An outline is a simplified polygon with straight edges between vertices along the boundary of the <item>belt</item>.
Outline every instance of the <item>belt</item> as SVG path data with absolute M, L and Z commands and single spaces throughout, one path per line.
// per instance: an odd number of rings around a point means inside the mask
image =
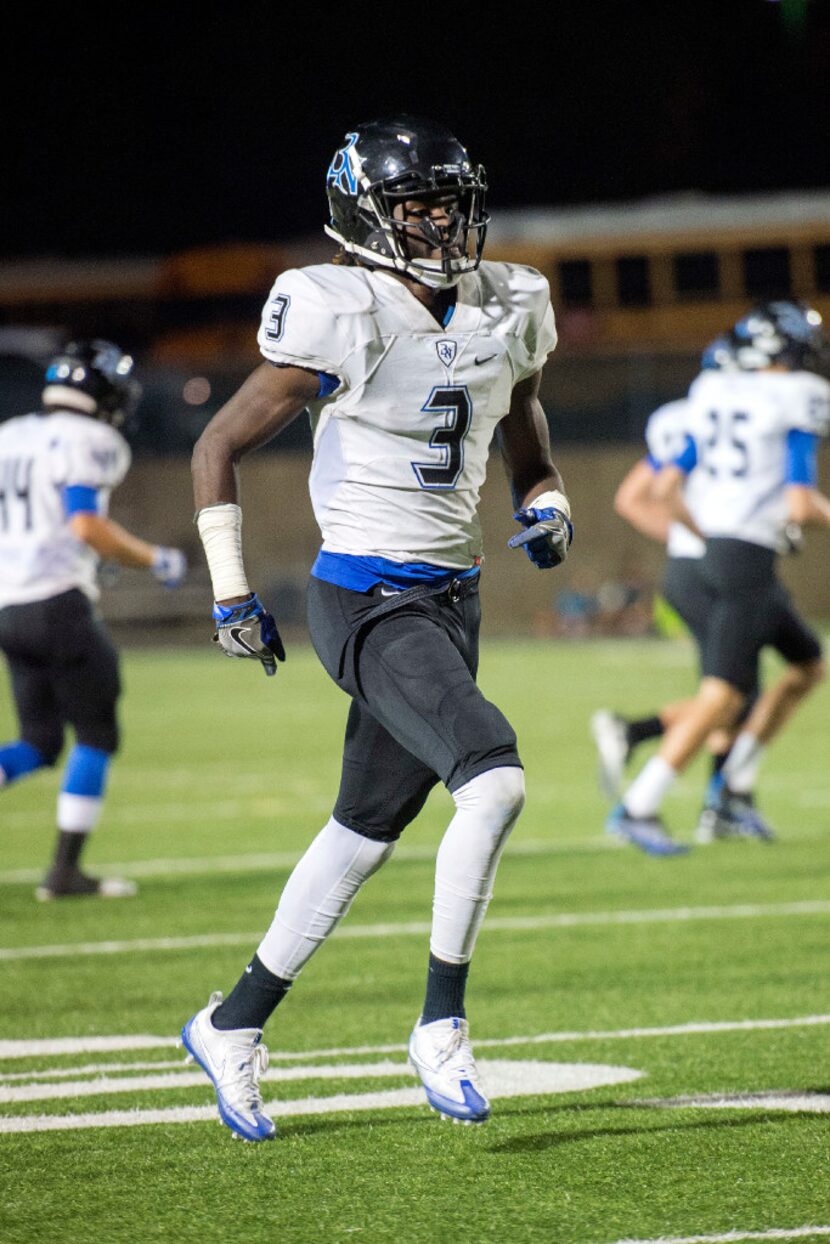
M 475 574 L 460 578 L 456 578 L 436 584 L 432 583 L 421 583 L 394 593 L 361 617 L 353 629 L 358 629 L 386 614 L 423 599 L 446 595 L 449 603 L 453 604 L 479 591 L 479 575 Z

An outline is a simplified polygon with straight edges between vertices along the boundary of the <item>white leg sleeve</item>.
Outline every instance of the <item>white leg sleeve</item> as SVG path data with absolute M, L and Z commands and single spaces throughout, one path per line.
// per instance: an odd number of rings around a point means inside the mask
M 472 955 L 477 935 L 492 895 L 492 887 L 501 852 L 524 804 L 524 773 L 519 767 L 512 766 L 492 769 L 478 776 L 453 793 L 457 810 L 443 838 L 437 855 L 430 950 L 437 958 L 456 964 L 468 962 Z
M 88 833 L 98 824 L 104 802 L 101 797 L 78 795 L 60 791 L 57 801 L 57 826 L 61 831 L 81 833 Z
M 274 918 L 257 951 L 258 956 L 269 971 L 285 980 L 294 980 L 308 960 L 346 914 L 359 887 L 391 856 L 395 843 L 370 840 L 343 826 L 332 818 L 315 838 L 292 872 L 283 890 Z

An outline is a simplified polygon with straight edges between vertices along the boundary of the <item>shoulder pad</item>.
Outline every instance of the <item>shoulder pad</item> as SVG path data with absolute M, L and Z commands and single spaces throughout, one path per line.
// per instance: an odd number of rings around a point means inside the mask
M 319 304 L 338 314 L 358 314 L 368 312 L 373 306 L 373 294 L 366 277 L 366 270 L 360 268 L 329 264 L 310 265 L 301 269 L 290 269 L 279 275 L 273 292 L 294 295 Z
M 504 262 L 484 261 L 479 268 L 483 284 L 491 286 L 497 293 L 524 300 L 549 299 L 550 294 L 548 281 L 538 270 L 526 265 Z

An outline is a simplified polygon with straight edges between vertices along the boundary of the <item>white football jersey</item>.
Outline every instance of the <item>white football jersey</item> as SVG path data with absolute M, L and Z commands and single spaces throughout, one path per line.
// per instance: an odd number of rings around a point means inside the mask
M 337 389 L 309 406 L 315 456 L 309 482 L 313 508 L 328 552 L 468 569 L 482 553 L 477 507 L 495 427 L 508 410 L 514 385 L 541 368 L 557 340 L 547 281 L 534 269 L 517 265 L 486 262 L 458 282 L 456 305 L 443 328 L 402 282 L 385 271 L 326 264 L 287 271 L 278 278 L 264 309 L 258 340 L 262 355 L 271 362 L 298 366 L 338 377 Z
M 72 534 L 64 509 L 64 488 L 74 486 L 94 488 L 98 493 L 98 513 L 106 513 L 111 489 L 120 483 L 129 468 L 131 457 L 127 443 L 115 429 L 86 416 L 66 411 L 47 414 L 31 414 L 0 423 L 0 607 L 46 599 L 75 587 L 94 600 L 100 595 L 96 584 L 97 554 Z
M 681 399 L 666 403 L 653 412 L 646 425 L 645 437 L 651 459 L 657 464 L 664 464 L 673 461 L 683 453 L 689 434 L 687 430 L 688 416 L 686 399 Z M 670 524 L 666 548 L 668 556 L 680 558 L 701 558 L 705 552 L 705 542 L 681 522 L 674 522 Z M 684 498 L 688 507 L 690 494 L 694 491 L 697 483 L 694 471 L 685 483 Z
M 693 383 L 688 394 L 688 430 L 696 444 L 697 463 L 692 474 L 694 487 L 686 500 L 697 523 L 706 536 L 735 538 L 774 549 L 788 517 L 786 497 L 788 433 L 794 429 L 826 436 L 830 419 L 830 386 L 824 379 L 807 372 L 742 372 L 704 371 Z

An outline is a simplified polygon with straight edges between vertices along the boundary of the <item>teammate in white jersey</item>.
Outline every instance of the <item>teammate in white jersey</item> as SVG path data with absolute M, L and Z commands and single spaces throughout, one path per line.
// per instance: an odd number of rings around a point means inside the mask
M 830 384 L 812 370 L 822 366 L 826 346 L 819 313 L 801 304 L 776 302 L 751 310 L 732 330 L 738 372 L 702 372 L 688 393 L 688 450 L 658 476 L 658 495 L 673 503 L 691 471 L 699 484 L 686 498 L 696 525 L 707 539 L 700 572 L 713 600 L 704 640 L 700 691 L 687 712 L 666 732 L 658 754 L 647 763 L 608 820 L 609 831 L 628 836 L 663 831 L 659 811 L 663 798 L 712 730 L 733 725 L 756 683 L 759 653 L 767 645 L 775 647 L 790 666 L 775 697 L 752 731 L 741 732 L 723 769 L 723 780 L 736 795 L 749 792 L 764 747 L 825 673 L 820 643 L 795 610 L 775 571 L 775 561 L 787 523 L 830 525 L 830 501 L 816 489 L 816 453 L 819 436 L 826 434 L 830 415 Z
M 486 226 L 484 173 L 443 126 L 403 116 L 359 126 L 335 155 L 326 177 L 331 219 L 326 231 L 341 245 L 335 262 L 281 274 L 265 307 L 258 341 L 265 361 L 207 427 L 193 454 L 198 523 L 213 580 L 218 641 L 229 655 L 258 657 L 272 674 L 283 653 L 273 620 L 250 590 L 243 567 L 234 463 L 308 408 L 315 438 L 309 489 L 323 541 L 308 588 L 309 626 L 317 654 L 334 681 L 351 697 L 340 790 L 332 815 L 287 882 L 271 926 L 227 1001 L 218 994 L 182 1028 L 183 1042 L 214 1082 L 223 1122 L 248 1140 L 270 1139 L 275 1131 L 259 1095 L 262 1027 L 312 954 L 346 913 L 358 888 L 392 853 L 395 842 L 440 780 L 450 790 L 457 809 L 438 851 L 426 998 L 408 1048 L 431 1105 L 443 1114 L 472 1124 L 488 1118 L 490 1108 L 473 1061 L 463 1003 L 468 966 L 491 893 L 498 860 L 525 797 L 514 731 L 476 686 L 482 544 L 476 508 L 491 443 L 497 433 L 523 530 L 508 541 L 545 569 L 563 561 L 571 539 L 569 505 L 550 453 L 546 419 L 538 397 L 541 369 L 556 340 L 547 281 L 530 267 L 480 262 Z
M 136 893 L 133 883 L 114 878 L 99 880 L 81 871 L 80 859 L 89 834 L 100 818 L 109 763 L 118 746 L 117 702 L 120 692 L 118 655 L 93 606 L 99 595 L 95 574 L 100 556 L 128 566 L 148 567 L 160 582 L 173 587 L 183 579 L 187 563 L 179 550 L 150 545 L 108 518 L 109 495 L 130 468 L 130 449 L 118 429 L 141 396 L 131 357 L 109 342 L 100 339 L 70 343 L 47 367 L 42 411 L 0 423 L 0 647 L 8 663 L 20 727 L 20 737 L 0 746 L 0 788 L 58 762 L 67 725 L 76 738 L 67 758 L 57 805 L 58 837 L 53 862 L 37 894 L 40 900 L 91 895 L 122 897 Z

